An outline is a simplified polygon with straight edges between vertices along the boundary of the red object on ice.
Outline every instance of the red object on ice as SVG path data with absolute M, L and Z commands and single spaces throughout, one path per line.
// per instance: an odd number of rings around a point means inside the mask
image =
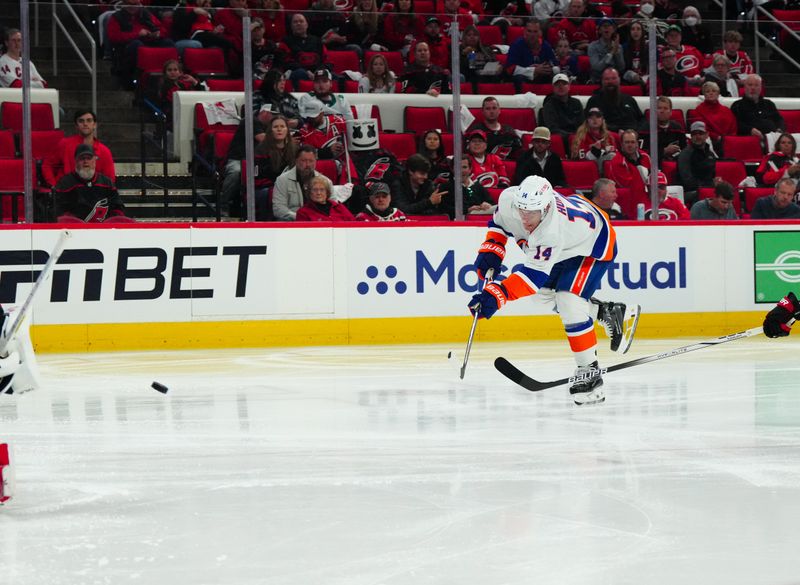
M 0 444 L 0 505 L 10 499 L 13 494 L 13 479 L 10 456 L 10 451 L 7 444 Z

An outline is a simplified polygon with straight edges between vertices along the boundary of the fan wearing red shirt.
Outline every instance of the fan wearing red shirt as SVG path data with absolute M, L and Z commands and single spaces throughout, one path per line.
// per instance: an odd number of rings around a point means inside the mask
M 75 150 L 81 144 L 86 144 L 93 147 L 96 158 L 96 166 L 97 172 L 110 178 L 113 184 L 116 180 L 115 164 L 110 150 L 95 137 L 95 132 L 97 127 L 96 116 L 91 110 L 82 109 L 76 112 L 74 118 L 77 134 L 61 139 L 49 157 L 44 160 L 42 166 L 43 177 L 47 186 L 51 187 L 55 185 L 61 177 L 75 171 Z
M 625 187 L 629 188 L 637 204 L 638 203 L 647 201 L 648 197 L 647 179 L 651 169 L 651 161 L 648 154 L 640 151 L 638 147 L 638 133 L 633 130 L 627 130 L 620 133 L 621 148 L 608 164 L 607 177 L 615 182 L 618 187 Z
M 595 20 L 587 17 L 584 0 L 570 0 L 565 17 L 554 25 L 548 31 L 548 40 L 551 45 L 555 46 L 559 38 L 564 37 L 569 41 L 571 50 L 586 54 L 589 43 L 597 39 L 597 28 Z
M 691 218 L 689 210 L 680 199 L 668 195 L 668 182 L 666 176 L 663 172 L 658 172 L 658 189 L 659 201 L 658 214 L 659 220 L 687 220 Z M 649 205 L 645 212 L 645 219 L 649 220 L 652 219 L 653 211 Z
M 507 175 L 505 164 L 498 156 L 487 152 L 487 140 L 486 133 L 481 130 L 473 130 L 468 136 L 468 157 L 470 164 L 472 180 L 480 184 L 485 188 L 505 188 L 510 186 L 510 180 Z
M 308 201 L 297 211 L 296 221 L 330 221 L 334 222 L 345 221 L 355 221 L 354 215 L 343 205 L 331 199 L 332 193 L 332 185 L 329 179 L 323 176 L 314 176 L 309 183 Z
M 722 136 L 735 136 L 738 132 L 738 123 L 731 109 L 719 103 L 720 90 L 717 82 L 709 81 L 704 83 L 701 90 L 705 100 L 694 109 L 693 116 L 691 121 L 698 120 L 705 122 L 707 130 L 713 142 L 718 146 Z

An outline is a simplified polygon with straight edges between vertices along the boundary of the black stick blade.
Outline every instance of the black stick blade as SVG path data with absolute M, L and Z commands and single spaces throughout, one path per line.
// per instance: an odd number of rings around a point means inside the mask
M 496 369 L 502 374 L 515 383 L 532 392 L 536 392 L 565 384 L 569 382 L 569 378 L 565 378 L 549 382 L 541 382 L 529 377 L 503 357 L 497 357 L 494 363 Z

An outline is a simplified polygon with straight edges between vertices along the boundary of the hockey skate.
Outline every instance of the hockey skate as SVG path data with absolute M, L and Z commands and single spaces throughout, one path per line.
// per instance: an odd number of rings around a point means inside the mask
M 578 366 L 573 377 L 571 380 L 570 393 L 575 403 L 579 405 L 601 403 L 605 401 L 605 393 L 603 387 L 602 371 L 597 361 L 587 366 Z
M 610 340 L 610 350 L 624 354 L 629 350 L 633 340 L 641 311 L 640 305 L 627 306 L 623 303 L 607 302 L 600 302 L 593 299 L 598 305 L 597 321 L 600 322 Z

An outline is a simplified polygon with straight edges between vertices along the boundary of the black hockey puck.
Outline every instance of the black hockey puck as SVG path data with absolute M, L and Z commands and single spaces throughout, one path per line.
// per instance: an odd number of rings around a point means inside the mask
M 151 385 L 152 388 L 164 394 L 168 393 L 168 387 L 156 381 L 153 381 Z

